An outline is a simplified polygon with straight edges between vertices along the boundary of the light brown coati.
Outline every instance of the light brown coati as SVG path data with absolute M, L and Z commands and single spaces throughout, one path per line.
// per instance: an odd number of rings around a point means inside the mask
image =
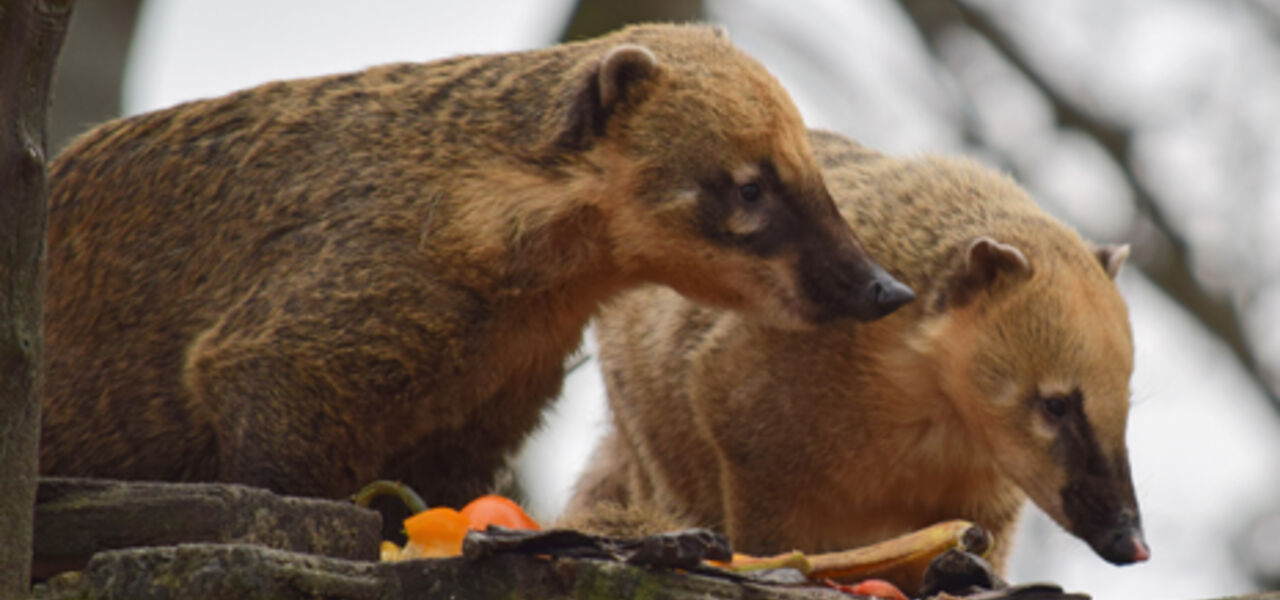
M 1128 254 L 1128 247 L 1094 247 L 1039 209 L 1013 181 L 965 160 L 930 157 L 903 159 L 886 157 L 833 134 L 814 132 L 810 138 L 836 203 L 870 253 L 919 294 L 919 300 L 876 323 L 833 323 L 812 331 L 785 331 L 714 309 L 699 307 L 662 288 L 644 287 L 608 302 L 597 319 L 601 363 L 615 426 L 595 454 L 562 521 L 585 529 L 645 528 L 644 516 L 723 530 L 739 552 L 831 551 L 868 544 L 948 519 L 971 519 L 995 535 L 994 565 L 1002 567 L 1015 521 L 1027 497 L 1107 560 L 1120 565 L 1147 558 L 1127 457 L 1125 435 L 1133 351 L 1127 309 L 1112 280 Z
M 48 358 L 40 466 L 43 473 L 137 479 L 234 481 L 296 494 L 340 496 L 375 478 L 404 479 L 434 504 L 459 504 L 486 489 L 502 460 L 537 423 L 542 407 L 561 387 L 562 361 L 580 342 L 582 328 L 604 298 L 645 281 L 668 284 L 688 296 L 786 326 L 802 326 L 842 317 L 874 320 L 912 299 L 912 293 L 869 259 L 830 200 L 798 112 L 773 77 L 710 27 L 654 25 L 633 27 L 599 39 L 533 51 L 384 66 L 345 75 L 282 82 L 104 124 L 78 139 L 53 165 L 46 324 Z

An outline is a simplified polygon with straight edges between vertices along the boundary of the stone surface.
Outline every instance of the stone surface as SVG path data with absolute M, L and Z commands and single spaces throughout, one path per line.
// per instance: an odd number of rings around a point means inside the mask
M 343 502 L 280 496 L 264 490 L 237 485 L 145 483 L 79 479 L 46 478 L 40 481 L 37 499 L 34 567 L 40 577 L 64 571 L 33 590 L 32 597 L 41 600 L 100 598 L 172 599 L 176 598 L 409 600 L 418 598 L 521 599 L 668 598 L 672 599 L 849 600 L 853 597 L 822 587 L 780 584 L 639 567 L 611 561 L 502 554 L 476 559 L 458 558 L 377 563 L 380 522 L 378 514 Z M 1054 587 L 1017 586 L 989 594 L 1034 598 L 1074 598 Z M 1221 600 L 1280 600 L 1280 591 Z
M 60 600 L 92 598 L 170 599 L 174 598 L 231 599 L 262 599 L 407 600 L 416 598 L 517 599 L 521 598 L 560 599 L 633 598 L 793 600 L 848 600 L 852 597 L 825 588 L 809 586 L 799 587 L 756 583 L 663 570 L 649 570 L 614 562 L 586 559 L 551 559 L 505 554 L 474 560 L 459 558 L 382 563 L 324 558 L 242 544 L 194 544 L 103 552 L 94 557 L 83 572 L 64 573 L 35 588 L 33 599 Z
M 243 543 L 337 558 L 364 560 L 377 560 L 381 520 L 377 513 L 344 502 L 274 495 L 266 490 L 231 484 L 182 484 L 58 478 L 41 478 L 36 502 L 33 577 L 40 579 L 65 570 L 81 568 L 93 554 L 105 550 L 199 542 Z

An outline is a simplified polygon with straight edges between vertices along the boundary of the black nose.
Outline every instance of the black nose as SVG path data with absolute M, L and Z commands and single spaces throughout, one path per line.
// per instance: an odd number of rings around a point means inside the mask
M 1096 552 L 1107 561 L 1117 565 L 1122 565 L 1145 561 L 1149 558 L 1150 553 L 1141 529 L 1134 527 L 1126 527 L 1106 533 L 1095 547 Z
M 869 283 L 869 292 L 875 307 L 876 318 L 886 316 L 915 299 L 915 294 L 909 287 L 886 273 L 881 272 Z

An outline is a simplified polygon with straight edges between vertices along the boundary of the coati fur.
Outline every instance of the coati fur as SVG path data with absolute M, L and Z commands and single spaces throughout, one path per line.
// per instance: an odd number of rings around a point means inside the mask
M 383 66 L 343 75 L 280 82 L 104 124 L 79 138 L 53 165 L 46 318 L 48 361 L 40 464 L 42 473 L 134 479 L 236 481 L 294 494 L 341 497 L 373 478 L 398 478 L 416 487 L 431 504 L 459 504 L 486 490 L 501 462 L 537 424 L 542 407 L 560 390 L 564 359 L 580 342 L 582 329 L 603 299 L 641 282 L 665 283 L 689 297 L 798 328 L 841 317 L 876 319 L 913 298 L 910 291 L 867 257 L 830 200 L 798 112 L 774 78 L 713 28 L 649 24 L 596 39 L 532 51 Z
M 1148 556 L 1128 465 L 1125 437 L 1133 348 L 1126 306 L 1113 281 L 1129 248 L 1092 246 L 1038 208 L 1013 181 L 966 160 L 935 157 L 902 159 L 885 156 L 832 133 L 813 132 L 810 138 L 840 210 L 871 254 L 920 295 L 918 300 L 877 323 L 834 323 L 813 331 L 788 331 L 691 303 L 660 287 L 641 288 L 610 301 L 598 317 L 599 355 L 614 423 L 585 472 L 563 518 L 564 524 L 589 529 L 645 528 L 645 511 L 659 521 L 716 528 L 726 533 L 738 552 L 833 551 L 869 544 L 948 519 L 967 519 L 985 526 L 995 537 L 994 564 L 1002 569 L 1016 518 L 1027 497 L 1107 560 L 1122 565 Z

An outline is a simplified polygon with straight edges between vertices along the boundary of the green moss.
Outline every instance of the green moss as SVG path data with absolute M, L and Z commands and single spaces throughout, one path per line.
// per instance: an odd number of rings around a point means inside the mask
M 574 597 L 584 600 L 602 600 L 624 597 L 639 600 L 653 600 L 670 597 L 664 576 L 633 567 L 627 567 L 613 563 L 580 564 L 576 572 L 576 584 L 573 591 Z
M 92 597 L 92 589 L 83 573 L 78 571 L 71 571 L 59 574 L 32 588 L 29 597 L 33 600 L 86 600 Z

